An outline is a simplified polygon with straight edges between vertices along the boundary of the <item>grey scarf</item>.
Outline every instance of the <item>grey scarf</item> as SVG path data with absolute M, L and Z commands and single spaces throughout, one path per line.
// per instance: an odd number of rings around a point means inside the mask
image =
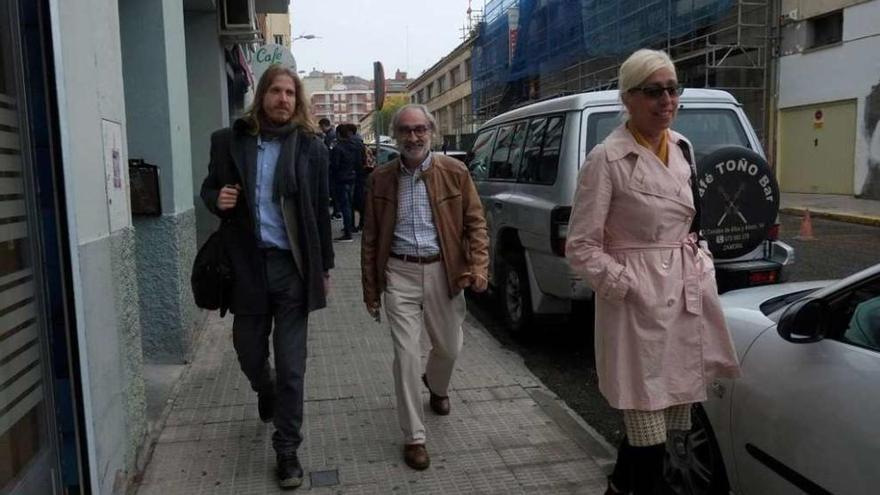
M 298 191 L 295 162 L 299 130 L 295 124 L 289 123 L 283 126 L 273 126 L 262 123 L 260 132 L 264 139 L 281 139 L 281 148 L 273 180 L 273 202 L 279 203 L 282 196 L 290 198 L 296 195 Z

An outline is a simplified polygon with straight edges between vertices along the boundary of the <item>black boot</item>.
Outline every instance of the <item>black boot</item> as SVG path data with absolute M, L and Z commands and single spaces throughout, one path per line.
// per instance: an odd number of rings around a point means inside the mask
M 667 486 L 664 476 L 664 464 L 666 452 L 666 443 L 643 447 L 632 447 L 635 464 L 632 491 L 633 495 L 666 495 L 668 492 Z
M 613 472 L 608 478 L 608 488 L 605 495 L 627 494 L 640 495 L 664 495 L 668 492 L 663 473 L 665 454 L 665 444 L 661 444 L 644 447 L 636 447 L 631 445 L 625 436 L 618 449 L 617 460 Z
M 617 460 L 613 472 L 608 478 L 608 488 L 605 495 L 627 494 L 631 492 L 633 483 L 634 474 L 634 460 L 633 449 L 635 448 L 630 445 L 625 435 L 618 448 L 617 455 Z

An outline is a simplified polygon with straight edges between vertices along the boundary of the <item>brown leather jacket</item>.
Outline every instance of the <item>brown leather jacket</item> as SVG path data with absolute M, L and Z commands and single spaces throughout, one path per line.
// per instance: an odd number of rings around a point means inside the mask
M 434 153 L 430 167 L 421 175 L 425 182 L 441 250 L 442 259 L 445 266 L 450 298 L 462 291 L 459 282 L 471 275 L 487 277 L 488 263 L 488 241 L 487 228 L 481 203 L 474 184 L 466 167 L 460 161 Z M 397 217 L 399 176 L 401 163 L 399 158 L 378 168 L 369 176 L 365 206 L 365 221 L 362 236 L 362 279 L 364 303 L 378 305 L 381 295 L 385 288 L 385 269 L 390 252 Z

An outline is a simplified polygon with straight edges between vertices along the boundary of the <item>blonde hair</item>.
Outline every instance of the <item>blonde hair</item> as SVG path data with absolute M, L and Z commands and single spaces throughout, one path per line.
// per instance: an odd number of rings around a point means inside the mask
M 301 80 L 294 70 L 279 64 L 275 64 L 268 67 L 261 77 L 257 85 L 254 98 L 251 104 L 244 114 L 243 119 L 248 122 L 252 134 L 259 134 L 261 122 L 267 121 L 263 106 L 263 100 L 271 85 L 277 77 L 283 75 L 291 78 L 294 84 L 295 92 L 295 105 L 290 121 L 309 132 L 317 134 L 319 130 L 311 110 L 310 99 Z
M 659 69 L 667 68 L 675 75 L 676 71 L 674 64 L 667 53 L 658 50 L 646 49 L 639 49 L 628 57 L 624 63 L 620 66 L 618 81 L 619 93 L 621 100 L 628 91 L 638 86 Z

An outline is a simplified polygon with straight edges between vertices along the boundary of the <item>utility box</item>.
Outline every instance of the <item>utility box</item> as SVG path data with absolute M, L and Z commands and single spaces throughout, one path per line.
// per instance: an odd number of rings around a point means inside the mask
M 145 216 L 159 216 L 162 214 L 161 207 L 161 201 L 159 183 L 159 167 L 155 165 L 145 163 L 142 159 L 129 159 L 129 166 L 130 191 L 132 215 Z

